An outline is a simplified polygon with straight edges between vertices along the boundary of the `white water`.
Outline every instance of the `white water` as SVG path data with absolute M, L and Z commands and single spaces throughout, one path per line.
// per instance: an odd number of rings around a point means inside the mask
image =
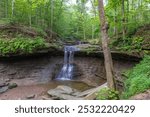
M 73 61 L 74 63 L 74 52 L 80 50 L 74 46 L 65 46 L 64 51 L 64 64 L 56 79 L 61 80 L 69 80 L 73 79 L 73 74 L 74 66 Z

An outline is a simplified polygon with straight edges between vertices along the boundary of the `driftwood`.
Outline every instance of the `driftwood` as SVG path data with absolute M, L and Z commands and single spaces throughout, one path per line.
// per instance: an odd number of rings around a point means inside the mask
M 92 100 L 96 98 L 96 93 L 101 89 L 107 87 L 107 83 L 104 84 L 98 87 L 94 88 L 84 91 L 79 94 L 78 93 L 78 97 L 83 97 L 84 100 Z

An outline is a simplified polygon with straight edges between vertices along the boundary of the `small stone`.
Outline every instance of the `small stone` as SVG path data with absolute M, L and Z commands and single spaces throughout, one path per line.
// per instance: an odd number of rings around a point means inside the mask
M 4 86 L 6 87 L 1 87 L 0 90 L 0 94 L 6 92 L 8 90 L 8 86 Z
M 12 80 L 8 79 L 5 79 L 5 82 L 10 82 Z
M 12 89 L 17 87 L 18 85 L 15 83 L 10 83 L 8 86 L 9 89 Z
M 1 82 L 0 87 L 2 87 L 6 86 L 6 83 L 2 83 Z
M 51 100 L 53 99 L 49 97 L 45 95 L 46 96 L 42 96 L 42 99 L 45 100 Z
M 28 96 L 27 95 L 26 99 L 31 99 L 35 98 L 35 94 L 32 94 Z

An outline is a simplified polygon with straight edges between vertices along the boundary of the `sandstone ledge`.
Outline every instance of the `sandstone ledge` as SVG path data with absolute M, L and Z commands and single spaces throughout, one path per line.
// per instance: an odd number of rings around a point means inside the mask
M 16 53 L 18 54 L 11 53 L 7 55 L 0 55 L 1 60 L 2 59 L 9 58 L 7 59 L 12 58 L 22 58 L 26 57 L 43 56 L 63 56 L 64 54 L 63 50 L 63 46 L 61 45 L 51 44 L 53 45 L 49 45 L 49 47 L 40 49 L 41 50 L 37 50 L 31 53 Z M 102 49 L 97 46 L 95 46 L 91 45 L 86 48 L 80 48 L 80 51 L 75 52 L 75 56 L 84 57 L 82 56 L 87 57 L 85 56 L 90 57 L 94 57 L 103 58 L 103 53 Z M 144 55 L 136 52 L 132 52 L 132 53 L 116 51 L 111 51 L 112 55 L 112 58 L 117 60 L 119 60 L 117 59 L 122 60 L 120 59 L 125 60 L 138 61 L 142 59 Z

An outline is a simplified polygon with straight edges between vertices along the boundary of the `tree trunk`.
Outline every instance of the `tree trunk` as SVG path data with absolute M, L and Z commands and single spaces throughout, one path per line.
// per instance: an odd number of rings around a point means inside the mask
M 12 0 L 11 6 L 12 6 L 11 15 L 13 18 L 14 14 L 14 6 L 15 0 Z
M 14 6 L 15 0 L 12 0 L 12 18 L 14 15 Z
M 107 24 L 105 20 L 105 16 L 104 9 L 103 0 L 99 0 L 99 15 L 101 23 L 101 27 L 102 41 L 102 46 L 104 55 L 105 63 L 106 75 L 107 79 L 108 87 L 112 89 L 115 89 L 115 86 L 113 72 L 113 64 L 110 50 L 108 46 L 108 37 L 109 39 L 107 32 Z
M 117 31 L 117 25 L 116 27 L 117 23 L 117 15 L 116 11 L 117 13 L 117 8 L 115 6 L 115 10 L 114 23 L 114 34 L 117 40 L 118 36 Z
M 83 26 L 83 37 L 85 41 L 86 39 L 86 35 L 85 32 L 86 34 L 85 30 L 85 26 Z
M 32 19 L 31 16 L 32 18 L 31 14 L 30 12 L 29 17 L 29 25 L 31 29 L 32 21 Z
M 5 7 L 5 18 L 8 18 L 8 0 L 6 0 Z
M 122 32 L 123 40 L 125 37 L 125 11 L 124 4 L 124 0 L 122 0 Z
M 53 10 L 54 1 L 52 0 L 51 0 L 51 31 L 53 30 L 53 12 L 54 8 Z M 53 36 L 51 32 L 51 34 L 50 36 L 51 40 L 53 37 L 51 36 Z
M 126 17 L 127 15 L 126 19 L 127 27 L 126 25 L 126 29 L 128 32 L 128 28 L 129 16 L 129 12 L 130 8 L 129 4 L 129 0 L 127 0 L 127 13 Z
M 94 25 L 92 23 L 92 39 L 94 39 Z

